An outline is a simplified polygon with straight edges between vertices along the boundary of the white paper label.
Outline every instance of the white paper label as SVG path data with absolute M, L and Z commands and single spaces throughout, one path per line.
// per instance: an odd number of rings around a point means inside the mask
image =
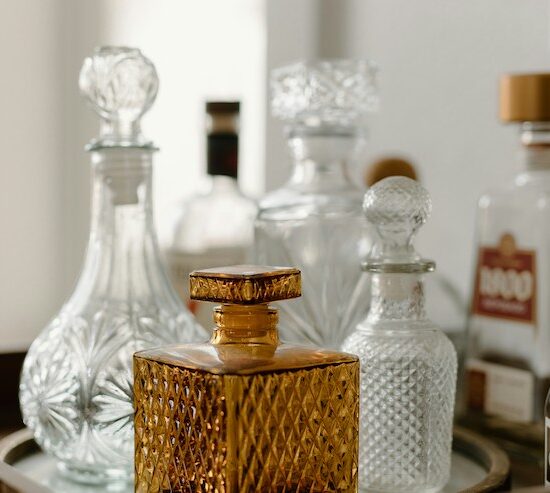
M 472 359 L 467 362 L 468 390 L 468 396 L 471 408 L 477 408 L 487 414 L 498 416 L 515 422 L 531 422 L 534 418 L 534 389 L 535 385 L 534 376 L 530 371 L 486 362 L 480 360 Z

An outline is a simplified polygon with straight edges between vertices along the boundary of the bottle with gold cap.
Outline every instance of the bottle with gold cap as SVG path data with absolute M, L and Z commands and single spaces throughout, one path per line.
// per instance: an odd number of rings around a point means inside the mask
M 135 470 L 136 492 L 195 491 L 238 493 L 272 491 L 357 492 L 359 385 L 359 363 L 356 357 L 340 352 L 282 344 L 278 341 L 277 310 L 268 303 L 299 297 L 301 290 L 300 271 L 293 268 L 234 266 L 193 272 L 190 276 L 190 291 L 192 299 L 221 303 L 214 311 L 215 328 L 209 343 L 173 346 L 141 352 L 134 355 L 135 391 Z
M 550 237 L 547 232 L 550 218 L 550 74 L 509 75 L 502 78 L 500 89 L 500 113 L 502 121 L 518 123 L 524 153 L 522 168 L 510 185 L 486 194 L 479 201 L 477 223 L 477 256 L 469 328 L 468 355 L 466 363 L 466 401 L 470 422 L 505 437 L 507 441 L 529 444 L 542 451 L 543 436 L 542 429 L 544 401 L 550 380 L 550 305 L 546 301 L 550 287 Z

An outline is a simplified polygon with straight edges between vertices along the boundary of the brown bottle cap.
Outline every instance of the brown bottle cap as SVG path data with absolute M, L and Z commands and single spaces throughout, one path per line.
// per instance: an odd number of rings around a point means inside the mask
M 417 173 L 412 163 L 404 159 L 396 157 L 387 157 L 373 162 L 366 170 L 364 177 L 365 185 L 368 187 L 385 178 L 392 176 L 404 176 L 417 181 Z
M 232 304 L 252 305 L 293 298 L 301 296 L 301 271 L 295 268 L 246 265 L 236 265 L 234 266 L 213 268 L 195 271 L 190 274 L 190 295 L 191 299 Z
M 503 76 L 500 81 L 500 118 L 505 122 L 550 121 L 550 73 L 534 73 L 530 74 L 511 74 Z

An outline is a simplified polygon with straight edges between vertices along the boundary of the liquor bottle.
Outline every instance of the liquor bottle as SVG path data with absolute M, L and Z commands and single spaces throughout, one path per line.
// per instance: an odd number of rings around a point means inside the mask
M 523 157 L 521 170 L 510 183 L 486 193 L 479 201 L 477 217 L 477 263 L 474 277 L 466 367 L 468 420 L 470 424 L 503 439 L 505 444 L 514 443 L 515 453 L 531 462 L 530 456 L 541 462 L 543 443 L 544 400 L 550 383 L 550 360 L 547 355 L 550 344 L 550 305 L 544 301 L 550 286 L 550 275 L 546 268 L 550 258 L 548 228 L 550 209 L 547 198 L 550 191 L 550 74 L 515 74 L 502 77 L 500 88 L 500 116 L 503 121 L 519 123 Z
M 258 267 L 245 265 L 197 271 L 191 274 L 190 290 L 192 299 L 221 303 L 214 311 L 215 328 L 210 343 L 179 345 L 139 352 L 134 357 L 136 409 L 135 420 L 136 456 L 135 460 L 136 492 L 203 491 L 234 493 L 249 492 L 357 492 L 357 472 L 359 397 L 359 363 L 355 356 L 334 351 L 279 343 L 277 326 L 278 312 L 268 303 L 300 296 L 300 271 L 293 268 Z
M 284 121 L 293 167 L 289 180 L 283 187 L 270 193 L 261 201 L 255 225 L 255 250 L 257 263 L 271 265 L 297 265 L 304 275 L 303 298 L 281 305 L 281 330 L 285 340 L 334 348 L 338 348 L 356 322 L 364 316 L 368 307 L 368 284 L 361 275 L 359 264 L 369 250 L 369 236 L 361 212 L 362 191 L 351 181 L 348 171 L 348 163 L 356 158 L 363 144 L 363 118 L 376 106 L 375 69 L 367 61 L 337 60 L 294 64 L 274 71 L 271 79 L 273 115 Z
M 80 89 L 102 119 L 100 137 L 89 145 L 93 173 L 91 228 L 84 266 L 74 292 L 58 313 L 31 345 L 23 366 L 20 387 L 20 401 L 24 422 L 34 433 L 35 439 L 44 451 L 57 459 L 60 470 L 68 476 L 81 482 L 114 484 L 128 480 L 132 477 L 133 429 L 132 354 L 138 350 L 161 344 L 198 340 L 201 329 L 179 299 L 172 287 L 162 265 L 152 218 L 152 156 L 156 149 L 140 132 L 140 118 L 151 106 L 157 93 L 158 79 L 154 65 L 135 48 L 102 47 L 84 61 L 80 77 Z
M 452 279 L 438 272 L 434 272 L 424 280 L 424 287 L 427 311 L 437 326 L 441 328 L 453 343 L 457 352 L 460 362 L 464 353 L 466 334 L 467 305 L 459 289 Z M 395 176 L 403 176 L 419 181 L 418 174 L 414 165 L 406 159 L 388 156 L 375 161 L 368 166 L 364 176 L 365 184 L 368 188 L 386 177 Z
M 164 248 L 172 281 L 180 296 L 203 326 L 207 327 L 211 321 L 212 305 L 205 303 L 197 303 L 189 299 L 189 272 L 214 265 L 232 265 L 245 263 L 250 258 L 253 241 L 253 223 L 257 210 L 256 204 L 242 193 L 238 185 L 239 102 L 206 102 L 207 126 L 207 172 L 209 176 L 209 185 L 207 190 L 192 196 L 178 207 L 168 243 Z
M 439 491 L 447 482 L 450 472 L 453 412 L 456 382 L 457 362 L 455 349 L 448 338 L 426 317 L 422 275 L 435 269 L 432 261 L 421 258 L 412 245 L 412 241 L 418 229 L 428 218 L 431 208 L 430 196 L 416 181 L 403 177 L 389 177 L 377 183 L 366 192 L 364 204 L 367 220 L 375 227 L 379 237 L 364 264 L 364 269 L 370 274 L 372 299 L 369 314 L 344 343 L 343 349 L 359 355 L 361 363 L 361 395 L 359 485 L 361 491 L 422 493 Z

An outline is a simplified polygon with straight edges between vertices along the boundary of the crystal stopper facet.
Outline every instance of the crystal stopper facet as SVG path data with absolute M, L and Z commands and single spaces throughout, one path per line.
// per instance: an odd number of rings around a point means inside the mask
M 151 142 L 146 142 L 141 134 L 140 119 L 149 109 L 155 100 L 157 94 L 159 82 L 155 67 L 151 61 L 142 54 L 140 50 L 135 48 L 106 46 L 97 49 L 93 55 L 85 59 L 80 73 L 79 84 L 82 93 L 102 119 L 100 138 L 92 143 L 91 148 L 117 146 L 138 147 L 151 146 Z
M 318 126 L 322 124 L 346 126 L 355 124 L 364 117 L 366 113 L 376 110 L 378 103 L 378 95 L 376 85 L 376 66 L 367 60 L 343 60 L 322 60 L 311 62 L 301 62 L 276 69 L 271 73 L 272 114 L 281 120 L 311 126 Z
M 413 246 L 413 240 L 418 230 L 427 220 L 430 215 L 432 206 L 430 196 L 426 189 L 416 181 L 402 176 L 384 178 L 371 187 L 365 194 L 363 206 L 367 221 L 374 226 L 378 234 L 378 239 L 364 265 L 365 270 L 391 272 L 416 272 L 433 270 L 435 265 L 433 261 L 422 259 Z

